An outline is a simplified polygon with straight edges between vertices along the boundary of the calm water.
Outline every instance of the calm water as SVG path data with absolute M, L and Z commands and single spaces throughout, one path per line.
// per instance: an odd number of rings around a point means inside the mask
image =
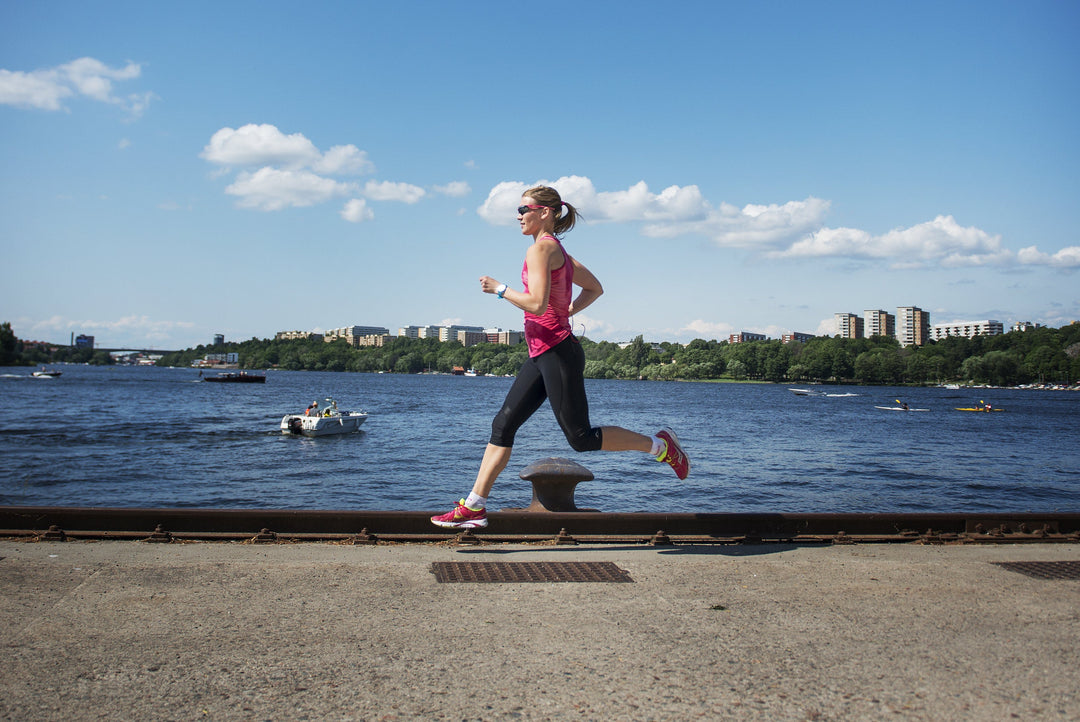
M 33 379 L 29 369 L 0 368 L 0 505 L 440 510 L 468 492 L 487 439 L 490 421 L 513 379 L 270 371 L 266 385 L 203 384 L 194 369 L 106 368 L 67 365 L 59 379 Z M 679 483 L 669 468 L 635 452 L 575 454 L 563 439 L 546 404 L 521 431 L 509 468 L 495 487 L 491 508 L 527 506 L 532 491 L 517 473 L 536 458 L 569 457 L 593 470 L 597 480 L 578 486 L 577 503 L 611 512 L 829 512 L 1080 511 L 1080 392 L 817 387 L 823 391 L 858 396 L 806 397 L 793 395 L 786 386 L 608 381 L 589 381 L 593 423 L 620 425 L 650 434 L 663 424 L 676 429 L 693 462 L 691 478 Z M 281 417 L 329 394 L 346 410 L 366 409 L 371 415 L 360 434 L 314 439 L 283 436 L 277 428 Z M 962 413 L 952 410 L 984 400 L 1007 410 L 1003 414 Z M 897 399 L 929 412 L 905 414 L 874 409 Z

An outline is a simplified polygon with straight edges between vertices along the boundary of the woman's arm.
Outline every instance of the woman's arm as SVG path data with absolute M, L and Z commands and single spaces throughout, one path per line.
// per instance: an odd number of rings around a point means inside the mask
M 574 301 L 570 304 L 569 313 L 572 315 L 583 310 L 594 302 L 603 292 L 602 286 L 598 279 L 582 264 L 573 257 L 568 258 L 573 264 L 574 274 L 573 278 L 574 284 L 580 286 L 582 290 Z
M 505 291 L 503 297 L 522 310 L 541 316 L 547 309 L 550 293 L 550 274 L 552 264 L 559 265 L 562 261 L 560 247 L 554 242 L 543 241 L 531 244 L 526 255 L 528 270 L 529 293 L 509 288 Z M 484 276 L 480 278 L 482 290 L 487 293 L 495 293 L 500 282 L 488 276 Z

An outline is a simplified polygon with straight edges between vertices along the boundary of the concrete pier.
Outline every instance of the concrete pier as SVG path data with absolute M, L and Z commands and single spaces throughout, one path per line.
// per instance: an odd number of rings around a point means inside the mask
M 1080 719 L 1080 580 L 1032 578 L 997 564 L 1012 561 L 1080 561 L 1079 544 L 925 545 L 566 546 L 417 544 L 397 545 L 93 542 L 0 541 L 0 635 L 6 654 L 0 680 L 0 720 L 414 720 L 811 720 Z M 440 583 L 432 572 L 433 562 L 544 561 L 613 562 L 633 582 Z

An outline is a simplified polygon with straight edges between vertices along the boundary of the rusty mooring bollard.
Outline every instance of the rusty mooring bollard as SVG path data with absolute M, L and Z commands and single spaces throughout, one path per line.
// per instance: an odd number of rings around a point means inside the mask
M 597 511 L 594 509 L 580 509 L 576 507 L 574 499 L 575 489 L 578 483 L 595 479 L 593 473 L 580 464 L 565 458 L 546 458 L 534 462 L 523 469 L 519 475 L 521 479 L 532 482 L 533 496 L 531 504 L 522 511 L 535 512 L 556 512 Z

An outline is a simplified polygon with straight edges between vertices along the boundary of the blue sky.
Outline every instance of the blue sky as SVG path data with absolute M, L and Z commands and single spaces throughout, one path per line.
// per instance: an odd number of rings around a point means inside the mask
M 74 332 L 95 335 L 99 345 L 175 349 L 210 342 L 216 332 L 232 340 L 351 325 L 405 326 L 450 323 L 521 329 L 520 311 L 479 291 L 478 277 L 489 274 L 516 287 L 528 239 L 519 234 L 513 210 L 523 189 L 541 180 L 555 185 L 586 217 L 564 244 L 602 280 L 607 293 L 574 323 L 594 340 L 726 338 L 731 331 L 831 333 L 833 313 L 914 305 L 930 311 L 932 322 L 992 319 L 1061 325 L 1080 318 L 1080 240 L 1074 215 L 1080 192 L 1080 4 L 1072 2 L 750 3 L 696 2 L 587 2 L 563 6 L 496 3 L 0 2 L 0 314 L 21 338 L 66 342 Z

